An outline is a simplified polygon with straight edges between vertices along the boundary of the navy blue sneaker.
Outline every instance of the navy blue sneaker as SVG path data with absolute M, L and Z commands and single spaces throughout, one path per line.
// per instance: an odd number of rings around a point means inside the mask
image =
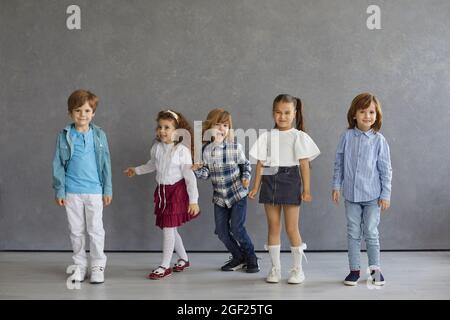
M 345 278 L 344 283 L 345 285 L 352 286 L 356 286 L 358 281 L 360 277 L 360 271 L 358 270 L 356 271 L 350 271 L 349 275 Z
M 373 284 L 378 286 L 382 286 L 385 284 L 385 280 L 380 270 L 372 270 L 371 272 L 372 282 Z
M 243 268 L 244 264 L 244 260 L 243 259 L 239 259 L 232 257 L 231 258 L 225 265 L 224 264 L 221 268 L 222 271 L 235 271 L 239 269 Z
M 246 258 L 246 264 L 245 268 L 247 273 L 256 273 L 260 271 L 259 265 L 258 263 L 258 259 L 256 255 L 253 255 Z

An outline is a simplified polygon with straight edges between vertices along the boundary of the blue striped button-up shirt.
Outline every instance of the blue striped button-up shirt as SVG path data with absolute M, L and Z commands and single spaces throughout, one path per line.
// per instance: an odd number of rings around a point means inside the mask
M 392 170 L 388 143 L 382 134 L 371 130 L 364 132 L 356 128 L 346 131 L 341 137 L 337 148 L 334 169 L 333 186 L 333 190 L 339 190 L 343 189 L 343 197 L 347 200 L 353 202 L 363 202 L 378 199 L 390 201 L 391 193 Z
M 246 158 L 241 145 L 236 143 L 225 142 L 220 144 L 211 143 L 204 147 L 203 154 L 203 160 L 204 166 L 194 172 L 197 178 L 206 179 L 210 177 L 212 181 L 214 193 L 213 194 L 213 202 L 219 206 L 231 208 L 233 204 L 247 196 L 249 190 L 242 186 L 241 179 L 246 179 L 250 180 L 251 176 L 251 167 L 250 163 Z

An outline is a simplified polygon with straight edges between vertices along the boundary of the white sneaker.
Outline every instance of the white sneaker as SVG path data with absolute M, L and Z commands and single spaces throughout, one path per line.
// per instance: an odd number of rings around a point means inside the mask
M 91 268 L 91 272 L 90 283 L 93 284 L 99 284 L 104 282 L 104 267 L 98 266 L 94 266 Z
M 87 273 L 87 267 L 84 267 L 80 265 L 76 265 L 76 268 L 72 275 L 72 281 L 82 282 L 85 280 Z
M 280 281 L 281 277 L 281 273 L 280 269 L 278 269 L 274 267 L 272 267 L 272 268 L 268 275 L 266 279 L 266 282 L 271 283 L 277 283 Z
M 292 268 L 290 272 L 290 276 L 288 280 L 288 283 L 291 284 L 298 284 L 302 283 L 305 279 L 305 276 L 303 270 L 298 268 Z

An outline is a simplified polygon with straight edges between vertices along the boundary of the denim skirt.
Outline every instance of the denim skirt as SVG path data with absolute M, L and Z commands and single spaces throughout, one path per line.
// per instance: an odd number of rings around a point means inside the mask
M 265 173 L 262 178 L 261 188 L 259 198 L 259 203 L 278 205 L 301 205 L 301 194 L 302 190 L 301 179 L 299 171 L 299 166 L 291 166 L 289 167 L 276 167 L 264 168 Z

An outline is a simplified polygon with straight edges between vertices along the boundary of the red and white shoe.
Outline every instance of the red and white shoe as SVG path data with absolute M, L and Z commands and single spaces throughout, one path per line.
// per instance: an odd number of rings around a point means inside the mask
M 189 267 L 190 267 L 190 262 L 183 259 L 178 259 L 177 263 L 174 265 L 173 270 L 175 272 L 180 272 L 185 271 L 183 270 Z
M 148 276 L 149 279 L 154 280 L 159 280 L 164 278 L 172 274 L 172 272 L 171 268 L 165 268 L 161 266 L 159 266 L 159 267 L 151 272 Z

